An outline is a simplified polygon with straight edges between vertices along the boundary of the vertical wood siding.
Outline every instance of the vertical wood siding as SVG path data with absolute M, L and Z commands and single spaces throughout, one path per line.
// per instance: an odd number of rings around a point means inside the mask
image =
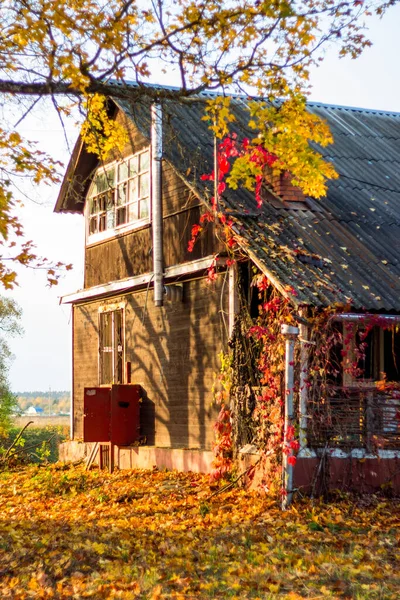
M 73 392 L 74 412 L 73 416 L 74 424 L 74 438 L 79 440 L 83 435 L 83 391 L 86 386 L 98 386 L 98 356 L 99 348 L 98 325 L 98 307 L 94 304 L 88 304 L 83 306 L 75 306 L 73 314 L 74 318 L 73 326 L 74 330 L 73 343 Z
M 144 388 L 145 396 L 141 409 L 142 434 L 146 436 L 148 444 L 163 447 L 180 447 L 210 449 L 214 438 L 213 425 L 218 411 L 214 405 L 211 391 L 215 376 L 219 369 L 218 355 L 225 345 L 228 303 L 228 285 L 224 272 L 213 285 L 207 284 L 204 278 L 185 282 L 183 302 L 173 303 L 167 302 L 163 308 L 155 308 L 152 299 L 152 291 L 143 290 L 110 300 L 110 302 L 126 301 L 125 325 L 126 359 L 132 363 L 132 383 L 138 383 Z M 82 437 L 82 407 L 84 386 L 97 384 L 98 339 L 97 324 L 98 309 L 103 304 L 101 301 L 75 307 L 75 333 L 74 361 L 75 436 Z

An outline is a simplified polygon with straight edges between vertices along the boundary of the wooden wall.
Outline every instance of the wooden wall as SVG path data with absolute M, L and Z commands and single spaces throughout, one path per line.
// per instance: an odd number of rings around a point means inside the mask
M 162 197 L 164 221 L 164 229 L 163 250 L 165 267 L 167 267 L 214 254 L 219 251 L 213 232 L 213 224 L 208 224 L 191 253 L 187 249 L 193 224 L 199 223 L 200 215 L 206 209 L 197 198 L 174 171 L 170 165 L 163 161 L 162 168 Z M 85 276 L 84 287 L 86 288 L 152 271 L 152 229 L 150 224 L 134 231 L 86 248 L 85 261 Z M 119 114 L 117 118 L 125 124 L 130 140 L 120 155 L 110 155 L 110 160 L 126 157 L 146 147 L 149 143 L 123 115 Z
M 83 387 L 97 385 L 98 363 L 98 309 L 105 304 L 125 301 L 125 359 L 132 363 L 132 383 L 139 383 L 146 392 L 141 414 L 142 424 L 142 434 L 147 436 L 147 444 L 165 447 L 180 447 L 210 449 L 214 438 L 213 426 L 217 413 L 211 391 L 215 376 L 219 370 L 218 355 L 225 345 L 228 302 L 228 288 L 225 272 L 211 285 L 201 278 L 184 282 L 183 302 L 172 303 L 168 302 L 161 308 L 154 307 L 152 294 L 144 290 L 106 300 L 78 305 L 74 307 L 74 416 L 75 438 L 82 437 L 83 405 Z

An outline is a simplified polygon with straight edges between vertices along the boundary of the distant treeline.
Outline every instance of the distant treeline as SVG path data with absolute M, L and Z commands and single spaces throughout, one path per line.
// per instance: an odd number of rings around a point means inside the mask
M 18 407 L 22 411 L 26 411 L 31 406 L 38 408 L 38 407 L 42 408 L 45 414 L 51 414 L 68 413 L 70 410 L 70 391 L 52 391 L 48 391 L 18 392 L 14 393 L 17 398 Z
M 21 392 L 15 392 L 15 396 L 19 398 L 37 398 L 35 397 L 58 399 L 63 398 L 66 396 L 70 396 L 70 391 L 56 391 L 51 390 L 47 391 L 43 391 Z

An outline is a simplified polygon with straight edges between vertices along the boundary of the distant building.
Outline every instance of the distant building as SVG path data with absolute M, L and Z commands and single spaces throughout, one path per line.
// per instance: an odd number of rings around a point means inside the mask
M 29 416 L 42 415 L 44 411 L 43 410 L 41 407 L 37 407 L 31 406 L 25 411 L 24 415 Z

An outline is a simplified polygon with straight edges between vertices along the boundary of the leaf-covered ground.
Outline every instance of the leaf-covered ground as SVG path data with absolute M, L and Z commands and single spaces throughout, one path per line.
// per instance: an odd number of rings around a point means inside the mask
M 0 598 L 114 598 L 131 599 L 252 598 L 321 598 L 398 599 L 400 594 L 399 548 L 400 534 L 400 505 L 397 501 L 374 498 L 353 503 L 345 500 L 327 506 L 303 501 L 284 513 L 270 498 L 236 489 L 213 496 L 207 479 L 199 475 L 143 471 L 103 472 L 56 466 L 34 467 L 18 472 L 0 473 Z

